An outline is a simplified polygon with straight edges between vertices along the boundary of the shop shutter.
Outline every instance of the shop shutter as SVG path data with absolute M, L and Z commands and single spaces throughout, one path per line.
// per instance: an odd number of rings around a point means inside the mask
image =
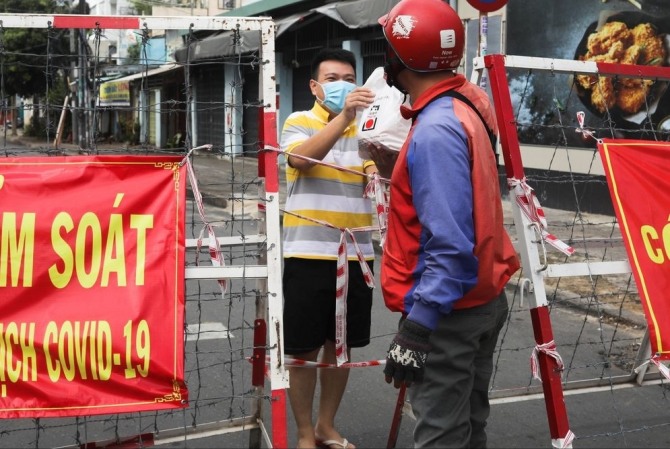
M 225 123 L 225 107 L 224 103 L 226 83 L 225 82 L 223 66 L 220 64 L 216 65 L 206 66 L 196 75 L 195 103 L 196 125 L 197 132 L 196 135 L 197 141 L 194 146 L 206 144 L 210 144 L 221 147 L 224 145 Z

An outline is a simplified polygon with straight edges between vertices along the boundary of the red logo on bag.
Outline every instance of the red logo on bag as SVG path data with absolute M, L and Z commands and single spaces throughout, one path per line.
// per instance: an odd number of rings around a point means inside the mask
M 377 118 L 375 117 L 373 118 L 368 118 L 364 123 L 362 127 L 362 131 L 366 131 L 371 130 L 375 128 L 377 122 Z

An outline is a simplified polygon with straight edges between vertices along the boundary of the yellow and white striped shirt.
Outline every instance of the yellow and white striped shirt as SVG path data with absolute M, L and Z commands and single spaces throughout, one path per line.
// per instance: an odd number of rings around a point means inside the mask
M 364 177 L 317 164 L 309 169 L 303 171 L 287 166 L 286 170 L 287 184 L 287 199 L 285 205 L 285 210 L 294 214 L 327 222 L 339 228 L 354 228 L 372 225 L 372 204 L 370 199 L 364 198 L 364 191 L 367 181 Z M 288 214 L 284 214 L 283 225 L 283 257 L 296 257 L 312 259 L 337 260 L 340 231 Z M 326 126 L 328 122 L 328 112 L 316 103 L 311 110 L 292 113 L 285 122 L 281 138 L 281 149 L 287 154 Z M 358 154 L 357 124 L 353 120 L 323 160 L 323 162 L 362 172 L 373 161 L 363 161 Z M 355 232 L 356 240 L 367 261 L 374 259 L 374 255 L 370 232 Z M 352 242 L 348 239 L 348 260 L 356 260 L 356 253 Z

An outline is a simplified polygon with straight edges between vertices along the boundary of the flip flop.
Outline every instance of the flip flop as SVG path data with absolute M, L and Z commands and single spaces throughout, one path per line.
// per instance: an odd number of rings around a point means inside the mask
M 349 442 L 345 437 L 342 441 L 332 440 L 325 440 L 321 441 L 321 440 L 316 441 L 316 445 L 321 448 L 331 448 L 331 446 L 333 446 L 337 448 L 345 449 L 349 446 Z

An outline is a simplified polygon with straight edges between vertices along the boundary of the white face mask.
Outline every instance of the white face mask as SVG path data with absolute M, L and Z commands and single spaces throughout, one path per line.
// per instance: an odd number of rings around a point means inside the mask
M 342 80 L 335 81 L 324 83 L 316 83 L 321 86 L 324 93 L 324 99 L 321 101 L 322 105 L 335 114 L 339 114 L 343 109 L 346 97 L 356 86 L 355 84 Z

